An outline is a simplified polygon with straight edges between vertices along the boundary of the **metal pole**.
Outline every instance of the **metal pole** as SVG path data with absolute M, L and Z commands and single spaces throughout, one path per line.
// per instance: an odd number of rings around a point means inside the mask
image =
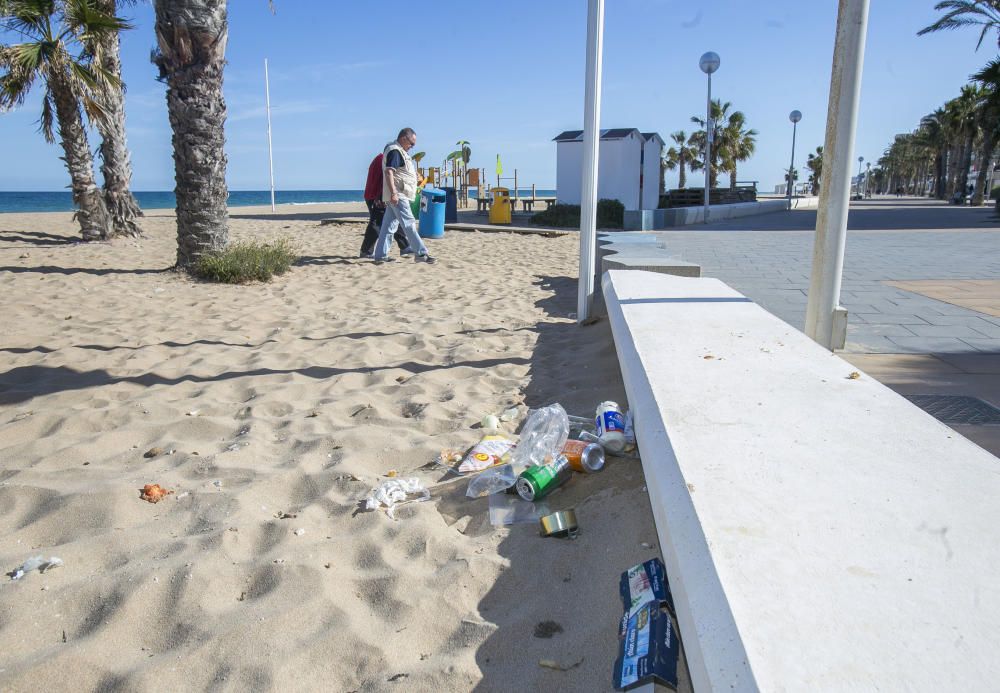
M 711 162 L 711 153 L 714 136 L 714 124 L 712 120 L 711 104 L 711 88 L 712 74 L 708 73 L 706 132 L 705 173 L 704 198 L 704 223 L 709 223 L 710 209 Z
M 590 317 L 593 305 L 596 237 L 596 211 L 598 188 L 599 138 L 603 40 L 604 0 L 588 0 L 588 22 L 586 56 L 586 70 L 583 151 L 579 279 L 577 321 L 582 322 Z
M 265 57 L 264 63 L 265 71 L 265 84 L 267 123 L 268 150 L 269 160 L 270 187 L 271 211 L 275 212 L 275 193 L 272 146 L 271 123 L 269 88 L 268 61 Z
M 813 252 L 813 262 L 805 325 L 805 333 L 820 344 L 832 350 L 843 341 L 842 329 L 846 332 L 846 314 L 839 304 L 851 187 L 850 175 L 855 139 L 869 8 L 869 0 L 840 0 L 832 72 L 824 156 L 824 183 L 821 190 Z M 835 335 L 834 320 L 838 311 L 840 320 Z
M 787 195 L 790 206 L 793 195 L 794 179 L 794 171 L 795 149 L 797 129 L 797 123 L 793 123 L 793 136 L 791 160 L 788 178 Z

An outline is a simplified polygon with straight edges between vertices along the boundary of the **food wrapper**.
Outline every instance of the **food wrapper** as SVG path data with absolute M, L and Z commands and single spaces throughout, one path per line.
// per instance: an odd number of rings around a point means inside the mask
M 505 455 L 513 448 L 514 442 L 501 435 L 486 435 L 467 454 L 459 466 L 458 471 L 462 474 L 477 472 L 500 463 Z
M 622 574 L 620 580 L 620 592 L 624 609 L 624 620 L 628 619 L 647 602 L 656 602 L 665 606 L 671 614 L 675 614 L 674 605 L 667 580 L 664 566 L 659 558 L 654 558 L 631 568 Z
M 640 684 L 656 682 L 676 690 L 678 679 L 677 673 L 680 651 L 680 645 L 670 615 L 655 600 L 639 606 L 624 623 L 624 632 L 619 647 L 619 655 L 614 665 L 613 684 L 618 691 Z

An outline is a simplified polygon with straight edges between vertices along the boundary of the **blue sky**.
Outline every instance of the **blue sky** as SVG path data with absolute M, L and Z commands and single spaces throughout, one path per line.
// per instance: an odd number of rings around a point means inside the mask
M 362 188 L 369 159 L 403 126 L 413 127 L 429 160 L 440 161 L 460 138 L 471 141 L 474 166 L 492 169 L 499 152 L 507 174 L 516 168 L 522 185 L 554 186 L 556 133 L 582 127 L 586 0 L 506 0 L 502 3 L 435 0 L 426 3 L 276 0 L 277 14 L 269 13 L 266 0 L 232 0 L 225 86 L 230 188 L 267 189 L 268 181 L 262 60 L 270 60 L 275 168 L 278 189 Z M 801 109 L 796 164 L 823 141 L 837 0 L 711 0 L 607 0 L 602 127 L 633 127 L 662 133 L 693 129 L 689 117 L 704 110 L 705 80 L 697 60 L 706 49 L 720 53 L 723 65 L 713 80 L 714 95 L 732 102 L 759 132 L 756 156 L 739 169 L 739 180 L 759 180 L 767 190 L 780 180 L 790 154 L 789 110 Z M 897 133 L 914 129 L 922 116 L 956 95 L 968 76 L 993 57 L 994 37 L 976 54 L 974 30 L 917 37 L 915 32 L 935 19 L 934 0 L 874 0 L 871 5 L 857 153 L 875 160 Z M 135 190 L 172 190 L 173 167 L 163 85 L 157 82 L 148 54 L 154 43 L 152 7 L 144 5 L 122 11 L 137 27 L 122 37 L 129 143 L 133 153 Z M 46 144 L 36 131 L 40 102 L 34 95 L 23 108 L 0 116 L 0 137 L 6 161 L 0 169 L 0 190 L 60 190 L 68 184 L 59 146 Z

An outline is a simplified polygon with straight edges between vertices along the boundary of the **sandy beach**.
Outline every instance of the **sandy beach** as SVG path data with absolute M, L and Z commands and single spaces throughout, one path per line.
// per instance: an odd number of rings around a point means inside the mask
M 147 211 L 143 238 L 82 245 L 70 214 L 0 214 L 0 354 L 0 566 L 11 572 L 32 555 L 59 556 L 65 565 L 15 581 L 0 575 L 0 690 L 92 690 L 571 691 L 610 690 L 621 608 L 617 577 L 628 567 L 660 554 L 639 462 L 614 460 L 599 475 L 579 476 L 548 499 L 551 510 L 575 508 L 582 528 L 578 540 L 541 538 L 535 524 L 493 527 L 487 500 L 466 499 L 465 485 L 430 465 L 444 448 L 466 449 L 479 440 L 482 415 L 560 402 L 571 414 L 591 415 L 599 401 L 626 399 L 607 320 L 582 328 L 574 323 L 578 238 L 452 232 L 429 244 L 437 265 L 399 261 L 379 266 L 358 258 L 362 225 L 319 225 L 318 218 L 356 206 L 231 209 L 232 239 L 290 237 L 303 257 L 292 272 L 267 284 L 228 286 L 200 283 L 174 272 L 175 226 L 172 211 Z M 364 512 L 358 504 L 391 471 L 418 478 L 431 490 L 432 501 L 402 507 L 393 521 L 382 511 Z M 138 489 L 153 482 L 175 491 L 155 506 L 140 499 Z M 553 620 L 562 630 L 547 638 L 534 637 L 536 624 Z

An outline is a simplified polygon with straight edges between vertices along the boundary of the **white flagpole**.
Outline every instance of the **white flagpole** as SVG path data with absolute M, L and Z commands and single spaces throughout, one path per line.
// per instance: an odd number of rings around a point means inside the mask
M 869 0 L 840 0 L 833 61 L 824 154 L 823 181 L 821 188 L 814 243 L 812 270 L 806 316 L 805 333 L 819 344 L 832 350 L 842 347 L 846 331 L 846 311 L 839 306 L 851 189 L 851 178 L 869 10 Z
M 271 123 L 268 66 L 268 61 L 265 57 L 264 63 L 265 73 L 265 87 L 266 101 L 267 123 L 267 131 L 270 181 L 271 211 L 275 212 L 275 193 L 272 146 Z
M 598 187 L 599 141 L 604 9 L 604 0 L 589 0 L 586 57 L 585 105 L 584 118 L 581 221 L 580 234 L 580 254 L 577 321 L 582 322 L 589 318 L 593 308 L 595 263 L 596 229 L 596 211 Z

